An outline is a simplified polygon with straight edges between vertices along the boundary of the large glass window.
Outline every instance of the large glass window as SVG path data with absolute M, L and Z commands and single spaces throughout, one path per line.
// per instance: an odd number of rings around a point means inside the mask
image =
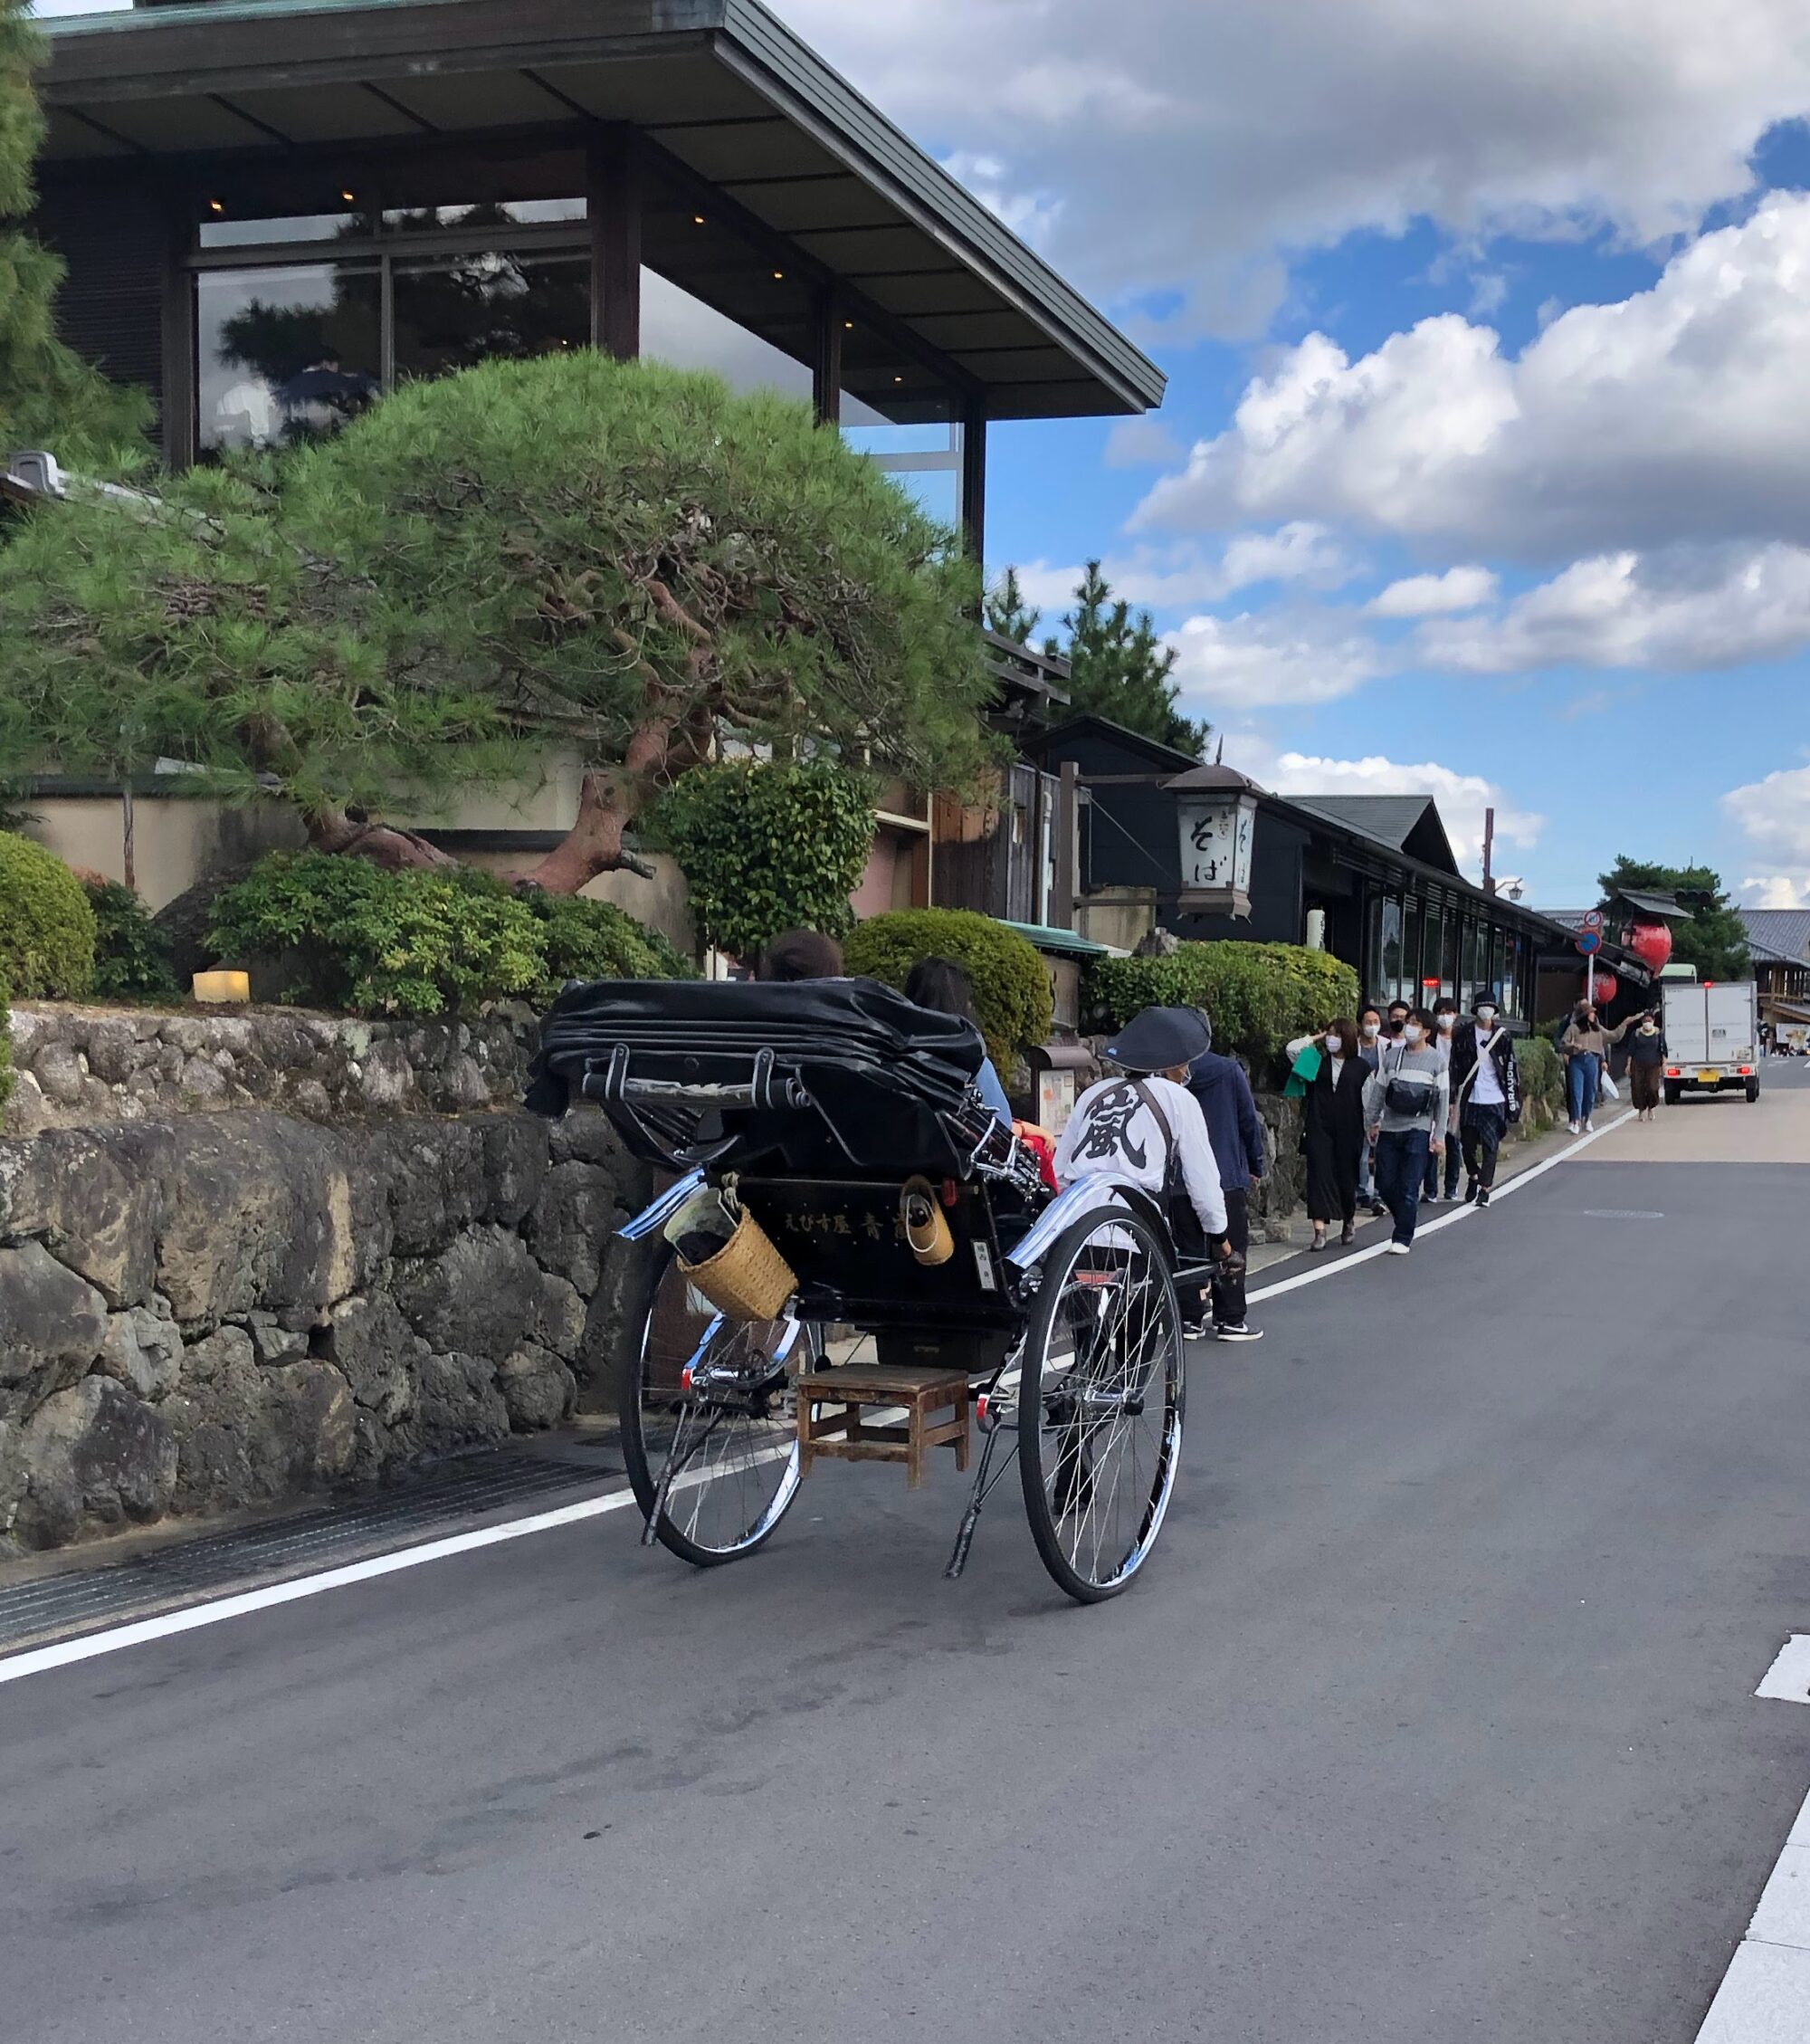
M 1417 1005 L 1423 999 L 1420 980 L 1420 948 L 1422 912 L 1419 899 L 1411 895 L 1405 903 L 1401 975 L 1396 990 L 1398 998 Z
M 495 358 L 523 358 L 585 347 L 590 339 L 590 263 L 584 256 L 487 252 L 448 261 L 398 262 L 394 273 L 394 376 L 397 381 L 440 376 Z
M 1403 968 L 1402 907 L 1398 901 L 1386 898 L 1379 906 L 1379 942 L 1377 953 L 1377 992 L 1386 1002 L 1399 998 Z
M 339 263 L 207 272 L 197 278 L 198 437 L 203 452 L 288 444 L 335 429 L 371 403 L 383 387 L 381 277 L 375 263 Z
M 801 359 L 650 269 L 643 268 L 641 277 L 641 354 L 682 368 L 710 370 L 738 391 L 772 390 L 809 402 L 814 395 L 814 376 L 807 358 Z M 772 278 L 776 302 L 786 302 L 806 324 L 803 340 L 808 340 L 808 308 L 789 305 L 784 295 L 785 277 Z
M 1480 988 L 1487 984 L 1488 959 L 1488 927 L 1474 912 L 1466 922 L 1463 948 L 1463 970 L 1460 998 L 1463 1007 L 1469 1010 Z

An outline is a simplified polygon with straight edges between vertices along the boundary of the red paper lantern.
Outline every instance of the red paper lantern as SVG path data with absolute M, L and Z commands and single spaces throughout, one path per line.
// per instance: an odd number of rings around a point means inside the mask
M 1657 976 L 1672 957 L 1673 943 L 1672 931 L 1667 925 L 1656 922 L 1634 924 L 1627 940 L 1627 948 Z
M 1605 1008 L 1615 1000 L 1619 991 L 1619 984 L 1615 975 L 1605 969 L 1598 968 L 1586 977 L 1582 997 L 1600 1008 Z

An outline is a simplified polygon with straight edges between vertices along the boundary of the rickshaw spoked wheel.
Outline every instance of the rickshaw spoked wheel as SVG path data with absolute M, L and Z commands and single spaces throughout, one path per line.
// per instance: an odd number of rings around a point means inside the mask
M 1167 1246 L 1148 1221 L 1125 1208 L 1084 1216 L 1060 1237 L 1047 1256 L 1025 1344 L 1017 1411 L 1020 1468 L 1031 1530 L 1049 1573 L 1067 1594 L 1080 1602 L 1101 1601 L 1127 1588 L 1154 1545 L 1173 1491 L 1181 1450 L 1185 1356 L 1181 1319 Z
M 653 1531 L 669 1551 L 699 1567 L 716 1566 L 750 1553 L 770 1538 L 796 1495 L 800 1480 L 795 1400 L 787 1379 L 822 1352 L 818 1329 L 794 1322 L 730 1323 L 716 1313 L 688 1285 L 672 1247 L 662 1242 L 654 1252 L 642 1289 L 640 1323 L 626 1343 L 618 1375 L 618 1411 L 624 1463 L 644 1523 L 658 1511 Z

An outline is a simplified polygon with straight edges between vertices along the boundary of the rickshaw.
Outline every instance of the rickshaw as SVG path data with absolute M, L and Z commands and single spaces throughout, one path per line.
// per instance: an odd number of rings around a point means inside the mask
M 555 1116 L 580 1100 L 600 1105 L 633 1155 L 672 1176 L 671 1186 L 618 1232 L 645 1260 L 628 1285 L 617 1399 L 623 1456 L 651 1543 L 703 1568 L 748 1556 L 773 1536 L 817 1458 L 903 1462 L 913 1485 L 938 1448 L 967 1469 L 972 1429 L 979 1434 L 978 1463 L 946 1575 L 960 1576 L 985 1500 L 1016 1459 L 1032 1534 L 1051 1577 L 1074 1600 L 1096 1602 L 1126 1590 L 1152 1552 L 1175 1489 L 1184 1430 L 1184 1336 L 1176 1286 L 1202 1275 L 1181 1268 L 1161 1206 L 1128 1180 L 1100 1176 L 1056 1193 L 1034 1150 L 980 1103 L 975 1084 L 985 1045 L 971 1022 L 922 1009 L 873 980 L 842 979 L 806 983 L 600 982 L 568 987 L 546 1017 L 528 1104 Z

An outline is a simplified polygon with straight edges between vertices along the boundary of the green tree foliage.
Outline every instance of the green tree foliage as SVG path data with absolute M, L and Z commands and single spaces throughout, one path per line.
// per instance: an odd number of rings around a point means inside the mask
M 152 413 L 145 396 L 113 386 L 68 349 L 56 336 L 52 300 L 64 271 L 59 260 L 19 226 L 35 202 L 31 170 L 44 131 L 31 78 L 43 53 L 43 39 L 28 19 L 26 0 L 0 0 L 0 452 L 30 445 L 51 448 L 68 464 L 118 470 L 138 464 L 147 453 L 143 438 Z
M 310 852 L 271 854 L 217 902 L 209 942 L 219 957 L 278 968 L 288 976 L 282 998 L 303 1004 L 371 1015 L 429 1016 L 470 1010 L 487 1001 L 517 997 L 546 1004 L 567 979 L 690 977 L 691 969 L 667 944 L 610 904 L 512 892 L 490 874 L 465 868 L 386 871 L 369 862 Z
M 791 928 L 809 928 L 839 938 L 853 925 L 850 899 L 872 851 L 875 789 L 872 778 L 824 759 L 793 762 L 738 759 L 693 767 L 661 801 L 653 819 L 656 835 L 677 860 L 689 885 L 691 913 L 702 939 L 741 960 L 751 960 L 769 939 Z
M 88 898 L 98 926 L 92 991 L 99 996 L 138 999 L 167 999 L 179 992 L 171 964 L 169 940 L 154 921 L 135 891 L 116 882 L 87 884 Z
M 734 396 L 719 379 L 581 351 L 526 362 L 497 361 L 398 392 L 329 440 L 244 466 L 176 478 L 151 516 L 76 503 L 33 519 L 0 560 L 0 637 L 19 654 L 0 668 L 0 778 L 47 759 L 110 774 L 172 756 L 240 795 L 273 788 L 297 806 L 318 848 L 362 851 L 382 863 L 435 864 L 441 855 L 379 819 L 386 807 L 492 780 L 557 746 L 585 764 L 580 815 L 569 836 L 527 877 L 561 894 L 624 863 L 623 836 L 651 800 L 729 729 L 784 750 L 808 740 L 845 747 L 921 786 L 976 784 L 988 755 L 978 721 L 989 684 L 969 616 L 975 576 L 944 531 L 804 407 L 770 395 Z
M 1619 855 L 1611 869 L 1598 877 L 1603 894 L 1599 906 L 1607 911 L 1610 897 L 1619 890 L 1672 894 L 1692 912 L 1690 921 L 1672 924 L 1674 960 L 1697 966 L 1700 979 L 1733 980 L 1748 977 L 1750 962 L 1746 930 L 1716 871 L 1704 865 L 1676 867 L 1638 862 Z
M 93 977 L 96 940 L 96 920 L 82 885 L 62 860 L 38 845 L 17 835 L 0 833 L 0 973 L 18 998 L 63 999 L 78 998 L 89 990 Z
M 843 947 L 846 970 L 901 989 L 912 967 L 925 957 L 947 957 L 966 968 L 972 980 L 976 1012 L 993 1063 L 1008 1084 L 1022 1050 L 1049 1039 L 1053 1007 L 1048 969 L 1039 953 L 1024 937 L 990 918 L 970 912 L 930 909 L 889 912 L 860 923 Z
M 1001 581 L 987 592 L 984 607 L 985 622 L 991 630 L 1018 645 L 1028 645 L 1041 621 L 1043 611 L 1026 603 L 1015 567 L 1008 566 Z
M 1045 650 L 1067 657 L 1072 666 L 1070 691 L 1073 713 L 1103 717 L 1154 740 L 1201 757 L 1211 726 L 1192 721 L 1179 712 L 1180 690 L 1171 678 L 1177 655 L 1159 640 L 1149 611 L 1133 612 L 1128 600 L 1115 597 L 1097 559 L 1090 561 L 1075 593 L 1075 608 L 1062 618 L 1066 642 L 1050 637 Z
M 1514 1048 L 1524 1102 L 1538 1106 L 1545 1121 L 1556 1120 L 1565 1104 L 1564 1066 L 1554 1046 L 1546 1036 L 1538 1036 L 1515 1040 Z
M 1212 1021 L 1216 1050 L 1243 1056 L 1256 1077 L 1281 1077 L 1287 1043 L 1358 1009 L 1361 993 L 1354 969 L 1325 952 L 1292 945 L 1220 941 L 1183 943 L 1171 957 L 1099 960 L 1089 970 L 1086 989 L 1091 1007 L 1108 1026 L 1118 1027 L 1148 1005 L 1203 1008 Z

